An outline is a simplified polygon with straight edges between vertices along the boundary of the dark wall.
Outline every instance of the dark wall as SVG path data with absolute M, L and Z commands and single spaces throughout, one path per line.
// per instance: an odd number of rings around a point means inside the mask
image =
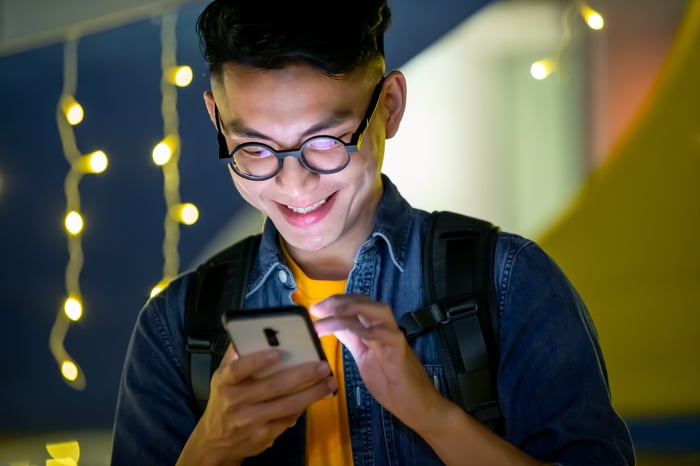
M 86 374 L 87 388 L 78 392 L 64 383 L 48 346 L 50 330 L 65 297 L 64 275 L 68 257 L 66 237 L 62 224 L 65 212 L 64 179 L 69 167 L 63 154 L 56 124 L 56 105 L 63 86 L 63 44 L 57 44 L 0 58 L 0 315 L 2 319 L 0 390 L 0 432 L 9 433 L 110 427 L 121 366 L 133 322 L 150 289 L 161 278 L 164 204 L 161 170 L 151 162 L 151 150 L 163 134 L 160 110 L 160 24 L 156 17 L 81 38 L 78 44 L 78 80 L 76 98 L 85 108 L 86 118 L 75 130 L 78 147 L 84 154 L 100 148 L 109 155 L 110 165 L 104 174 L 82 178 L 80 189 L 86 228 L 82 238 L 85 260 L 80 282 L 85 305 L 84 319 L 70 327 L 64 343 L 69 354 L 77 360 Z M 231 185 L 225 166 L 216 160 L 215 138 L 200 97 L 209 84 L 193 26 L 202 5 L 181 9 L 178 21 L 178 62 L 193 66 L 195 78 L 191 85 L 178 91 L 182 153 L 180 162 L 181 198 L 200 207 L 200 221 L 191 227 L 182 227 L 179 252 L 183 269 L 243 204 Z M 385 44 L 389 69 L 399 66 L 489 1 L 485 0 L 397 0 L 392 3 L 394 20 Z

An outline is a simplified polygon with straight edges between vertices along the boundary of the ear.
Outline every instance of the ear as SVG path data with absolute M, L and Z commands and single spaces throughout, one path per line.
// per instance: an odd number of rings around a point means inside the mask
M 208 90 L 204 92 L 203 96 L 206 108 L 210 118 L 211 122 L 216 126 L 215 111 L 215 103 L 213 94 L 211 90 Z
M 406 102 L 406 80 L 404 74 L 397 70 L 392 70 L 385 79 L 383 94 L 383 103 L 386 113 L 386 139 L 392 138 L 397 132 L 404 113 Z

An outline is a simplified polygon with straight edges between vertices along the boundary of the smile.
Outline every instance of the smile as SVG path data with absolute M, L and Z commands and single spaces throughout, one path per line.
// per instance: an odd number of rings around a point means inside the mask
M 301 214 L 306 214 L 314 211 L 323 205 L 327 202 L 328 198 L 325 198 L 309 206 L 300 208 L 301 207 L 295 207 L 290 205 L 286 205 L 287 208 L 296 213 Z

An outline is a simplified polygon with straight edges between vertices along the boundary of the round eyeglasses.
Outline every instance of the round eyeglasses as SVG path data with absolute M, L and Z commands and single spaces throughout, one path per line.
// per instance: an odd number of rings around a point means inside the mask
M 227 143 L 221 129 L 221 123 L 217 105 L 214 109 L 217 131 L 217 140 L 219 148 L 219 159 L 231 157 L 230 166 L 237 175 L 249 180 L 260 181 L 269 179 L 277 175 L 282 170 L 284 158 L 288 156 L 296 158 L 303 167 L 314 173 L 321 174 L 332 174 L 343 170 L 350 162 L 351 153 L 359 150 L 361 146 L 364 132 L 369 125 L 378 105 L 384 79 L 383 77 L 374 89 L 368 108 L 357 129 L 348 143 L 332 136 L 315 136 L 308 139 L 297 149 L 293 150 L 279 151 L 265 144 L 257 142 L 249 142 L 238 145 L 229 153 L 227 149 Z

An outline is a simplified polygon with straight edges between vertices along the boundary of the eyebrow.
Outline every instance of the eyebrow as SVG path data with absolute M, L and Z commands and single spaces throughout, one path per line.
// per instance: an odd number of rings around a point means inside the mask
M 324 120 L 315 124 L 309 128 L 301 135 L 301 139 L 304 140 L 312 135 L 317 134 L 330 129 L 335 128 L 348 121 L 348 119 L 354 116 L 352 110 L 344 110 L 335 112 L 330 116 Z M 255 139 L 260 139 L 268 141 L 275 142 L 273 138 L 247 126 L 241 120 L 230 120 L 224 123 L 224 130 L 241 137 Z

